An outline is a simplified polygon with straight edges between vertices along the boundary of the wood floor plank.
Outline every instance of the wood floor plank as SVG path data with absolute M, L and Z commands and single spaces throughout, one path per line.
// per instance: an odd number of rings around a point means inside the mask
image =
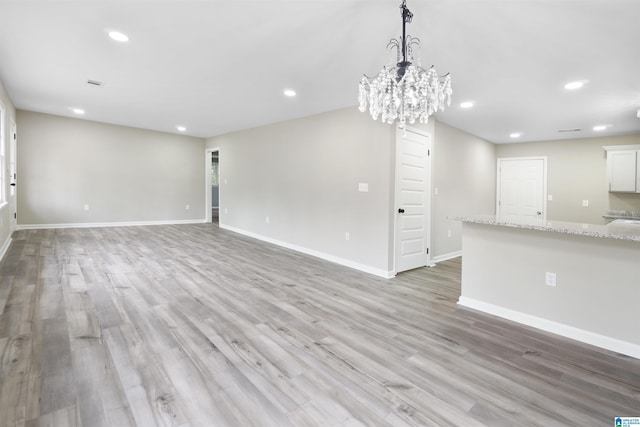
M 26 423 L 26 427 L 78 427 L 82 425 L 77 410 L 76 405 L 67 407 L 30 420 Z
M 156 425 L 163 426 L 179 426 L 187 423 L 187 419 L 175 402 L 176 392 L 161 364 L 161 358 L 153 354 L 133 327 L 129 323 L 105 330 L 105 339 L 117 372 L 133 413 L 138 425 L 145 425 L 137 421 L 149 419 L 148 411 L 152 413 Z M 144 389 L 144 396 L 140 395 Z M 137 408 L 142 408 L 138 413 Z
M 459 307 L 461 258 L 443 262 L 432 268 L 416 269 L 386 280 L 219 229 L 212 224 L 191 225 L 31 230 L 17 231 L 0 268 L 0 426 L 66 426 L 79 427 L 112 426 L 421 426 L 442 425 L 531 426 L 610 425 L 614 416 L 640 416 L 640 360 L 621 355 Z
M 91 426 L 112 426 L 119 425 L 124 427 L 135 425 L 132 416 L 122 414 L 123 407 L 128 412 L 128 406 L 120 380 L 112 363 L 109 354 L 101 340 L 88 340 L 86 344 L 72 350 L 73 368 L 78 395 L 78 404 L 82 425 Z

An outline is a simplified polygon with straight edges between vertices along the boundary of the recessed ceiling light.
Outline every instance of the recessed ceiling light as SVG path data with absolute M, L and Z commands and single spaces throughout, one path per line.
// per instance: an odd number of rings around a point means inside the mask
M 176 129 L 181 132 L 185 132 L 187 130 L 186 127 L 182 126 L 176 126 Z
M 574 81 L 566 84 L 564 85 L 565 89 L 572 90 L 578 89 L 584 86 L 585 81 Z
M 71 108 L 71 111 L 76 114 L 81 115 L 85 114 L 85 110 L 84 110 L 80 108 Z
M 607 129 L 609 127 L 606 125 L 596 125 L 598 126 L 594 126 L 593 129 L 595 131 L 603 131 Z
M 523 134 L 519 132 L 515 132 L 508 135 L 512 138 L 518 138 Z
M 460 105 L 461 108 L 469 108 L 473 107 L 474 103 L 471 101 L 464 101 L 466 102 L 462 102 Z
M 129 39 L 127 35 L 118 31 L 109 31 L 108 33 L 109 37 L 116 41 L 121 42 L 127 42 Z
M 292 89 L 285 89 L 284 91 L 284 95 L 288 97 L 295 97 L 296 95 L 296 91 Z

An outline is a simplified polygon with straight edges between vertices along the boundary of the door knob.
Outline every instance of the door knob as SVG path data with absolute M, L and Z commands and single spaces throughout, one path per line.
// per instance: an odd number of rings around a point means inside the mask
M 16 186 L 16 183 L 10 183 L 10 186 Z
M 403 213 L 406 211 L 402 208 L 399 208 L 398 211 L 398 213 Z
M 537 215 L 541 215 L 543 213 L 541 211 L 537 211 Z

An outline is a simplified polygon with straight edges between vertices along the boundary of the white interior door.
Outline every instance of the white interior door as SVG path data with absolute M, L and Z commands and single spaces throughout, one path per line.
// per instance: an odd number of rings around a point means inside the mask
M 9 180 L 10 184 L 9 191 L 10 221 L 10 231 L 12 232 L 16 230 L 17 226 L 17 130 L 15 122 L 11 121 L 10 128 L 9 160 L 9 173 L 10 171 Z
M 406 133 L 399 129 L 396 139 L 396 166 L 395 213 L 396 217 L 395 240 L 395 273 L 429 265 L 429 256 L 430 190 L 430 152 L 431 138 L 429 134 L 407 129 Z
M 498 159 L 497 215 L 502 219 L 522 221 L 537 221 L 546 219 L 546 158 L 506 158 Z

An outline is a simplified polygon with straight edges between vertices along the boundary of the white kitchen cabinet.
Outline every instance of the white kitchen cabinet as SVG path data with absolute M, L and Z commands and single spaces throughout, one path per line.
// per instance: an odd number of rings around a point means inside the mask
M 613 146 L 603 147 L 607 153 L 607 174 L 609 189 L 610 192 L 621 192 L 640 193 L 640 175 L 639 171 L 640 153 L 640 146 Z

